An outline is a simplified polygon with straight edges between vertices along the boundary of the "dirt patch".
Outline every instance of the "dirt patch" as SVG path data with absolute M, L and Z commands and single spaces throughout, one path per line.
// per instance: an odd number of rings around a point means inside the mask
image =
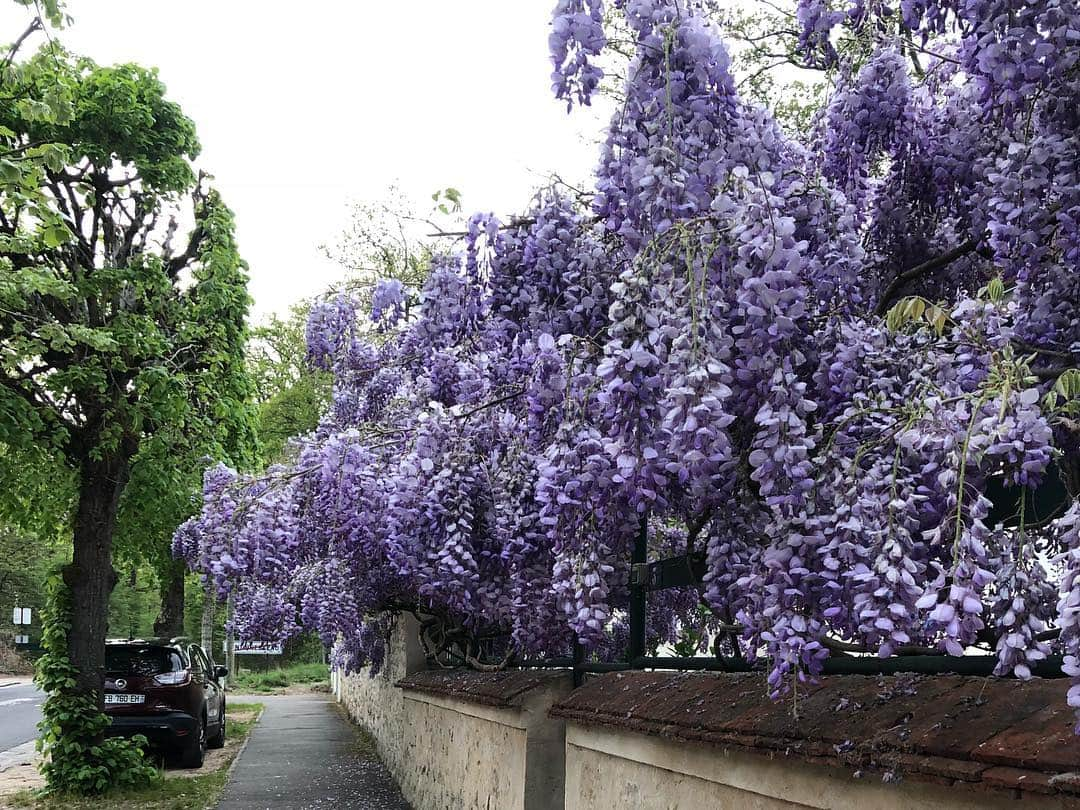
M 327 693 L 331 692 L 329 683 L 316 683 L 314 684 L 295 684 L 291 685 L 285 689 L 284 694 L 291 695 L 296 695 L 320 693 Z
M 329 683 L 298 683 L 283 687 L 279 687 L 267 690 L 246 689 L 242 687 L 232 687 L 236 693 L 257 698 L 261 696 L 280 696 L 284 695 L 293 696 L 316 694 L 329 694 L 331 690 Z
M 4 806 L 3 801 L 3 796 L 25 790 L 33 790 L 44 786 L 44 779 L 38 771 L 37 766 L 39 755 L 35 752 L 29 757 L 27 762 L 14 765 L 0 772 L 0 807 Z
M 167 765 L 164 774 L 165 778 L 190 778 L 204 775 L 221 769 L 228 766 L 246 739 L 227 738 L 224 747 L 220 749 L 208 749 L 205 754 L 203 766 L 197 769 L 181 769 L 172 764 Z M 258 712 L 226 712 L 227 723 L 249 723 L 255 720 Z

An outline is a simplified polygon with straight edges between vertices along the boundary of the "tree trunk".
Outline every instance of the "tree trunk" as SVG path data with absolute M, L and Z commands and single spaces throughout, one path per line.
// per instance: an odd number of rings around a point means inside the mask
M 228 669 L 229 677 L 235 677 L 237 673 L 234 644 L 234 636 L 232 627 L 233 615 L 233 595 L 231 591 L 227 595 L 226 610 L 226 666 Z
M 112 564 L 112 543 L 120 497 L 128 479 L 130 455 L 115 455 L 97 459 L 86 458 L 82 463 L 79 498 L 74 527 L 73 560 L 63 571 L 64 582 L 71 588 L 73 609 L 68 637 L 68 652 L 70 660 L 77 670 L 75 691 L 91 696 L 100 706 L 104 673 L 104 642 L 108 627 L 109 598 L 118 578 Z
M 184 635 L 184 615 L 185 581 L 186 568 L 183 561 L 172 561 L 166 569 L 165 581 L 161 583 L 161 605 L 159 615 L 154 624 L 154 633 L 158 636 L 168 638 Z
M 215 654 L 213 647 L 213 634 L 215 614 L 215 597 L 213 585 L 208 583 L 204 589 L 203 598 L 203 605 L 201 623 L 201 645 L 212 660 L 220 660 Z

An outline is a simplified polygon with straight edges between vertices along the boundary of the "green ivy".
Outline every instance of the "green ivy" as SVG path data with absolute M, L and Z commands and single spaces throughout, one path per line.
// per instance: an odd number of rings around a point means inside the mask
M 140 735 L 128 739 L 103 737 L 109 721 L 96 702 L 76 690 L 77 671 L 68 658 L 67 638 L 71 625 L 72 600 L 70 590 L 58 573 L 49 578 L 47 604 L 43 619 L 43 655 L 38 662 L 35 682 L 47 695 L 39 728 L 38 750 L 43 753 L 41 771 L 46 780 L 46 792 L 85 795 L 100 794 L 112 787 L 137 788 L 147 786 L 161 777 L 145 753 L 146 739 Z

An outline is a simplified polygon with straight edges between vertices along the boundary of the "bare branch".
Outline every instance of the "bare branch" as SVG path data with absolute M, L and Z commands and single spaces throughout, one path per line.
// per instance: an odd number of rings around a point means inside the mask
M 435 233 L 426 234 L 428 238 L 463 237 L 468 235 L 468 231 L 442 231 L 433 221 L 426 219 L 419 220 L 426 223 L 437 229 Z M 535 218 L 529 217 L 514 217 L 507 223 L 499 226 L 498 230 L 510 230 L 523 227 L 527 227 L 535 223 Z
M 462 418 L 466 418 L 486 409 L 494 407 L 517 398 L 525 393 L 525 388 L 521 387 L 511 393 L 484 403 L 464 412 L 455 415 Z
M 883 292 L 875 311 L 879 316 L 885 314 L 896 297 L 906 284 L 926 274 L 946 266 L 954 261 L 975 251 L 978 243 L 973 239 L 968 239 L 960 245 L 945 253 L 913 267 L 897 276 Z
M 4 69 L 11 65 L 15 56 L 24 43 L 27 38 L 37 31 L 43 28 L 40 17 L 35 17 L 24 31 L 11 46 L 8 53 L 0 65 L 0 69 Z

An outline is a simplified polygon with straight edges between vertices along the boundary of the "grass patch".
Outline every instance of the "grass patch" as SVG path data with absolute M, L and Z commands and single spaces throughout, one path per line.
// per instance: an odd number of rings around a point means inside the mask
M 62 795 L 41 796 L 35 791 L 24 791 L 0 798 L 0 806 L 47 810 L 52 807 L 67 810 L 138 810 L 143 807 L 152 810 L 203 810 L 217 805 L 226 783 L 229 766 L 239 751 L 238 744 L 227 757 L 221 760 L 216 770 L 188 777 L 172 776 L 161 771 L 155 783 L 141 790 L 112 791 L 101 796 L 85 797 Z M 227 710 L 226 738 L 231 742 L 241 741 L 249 735 L 263 708 L 262 703 L 229 703 Z M 234 714 L 240 714 L 251 718 L 246 720 L 235 719 Z
M 311 664 L 297 664 L 265 672 L 243 672 L 232 679 L 229 685 L 230 690 L 236 692 L 248 692 L 256 694 L 272 694 L 294 685 L 319 686 L 329 686 L 329 667 L 325 664 L 313 663 Z
M 212 773 L 190 778 L 160 778 L 152 785 L 142 790 L 110 792 L 98 797 L 83 797 L 63 795 L 40 797 L 35 792 L 25 791 L 4 798 L 9 806 L 39 810 L 62 807 L 66 810 L 133 810 L 137 808 L 151 808 L 155 810 L 203 810 L 216 804 L 223 790 L 227 776 L 227 767 Z
M 246 737 L 250 732 L 264 707 L 262 703 L 231 702 L 227 702 L 226 713 L 227 722 L 226 727 L 226 738 L 230 740 Z M 252 719 L 248 720 L 237 719 L 234 715 L 250 715 Z

